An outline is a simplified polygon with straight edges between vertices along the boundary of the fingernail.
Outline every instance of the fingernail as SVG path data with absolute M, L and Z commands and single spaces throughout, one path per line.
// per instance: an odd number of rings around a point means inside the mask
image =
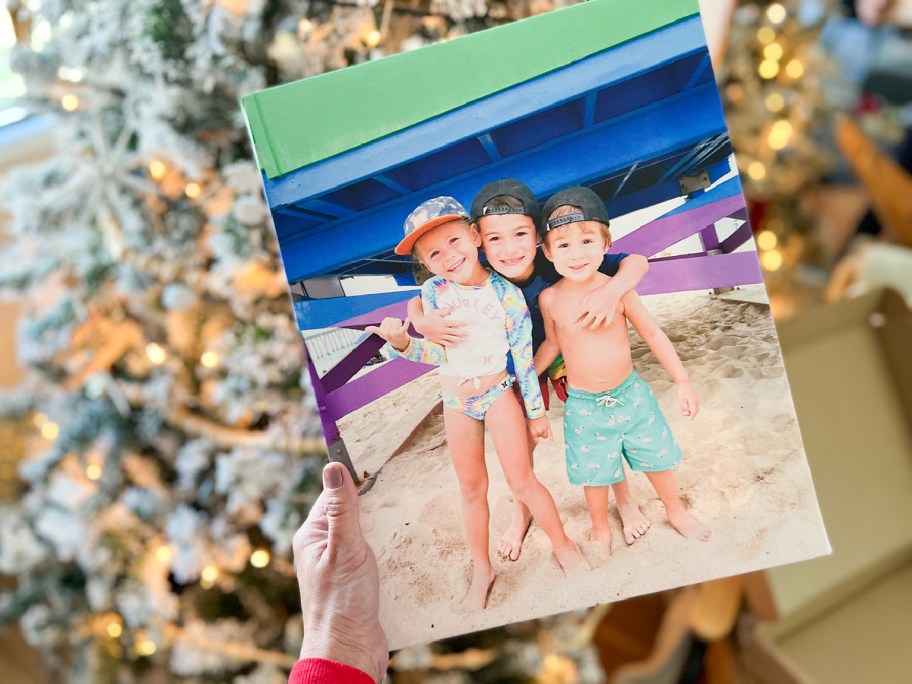
M 323 479 L 324 487 L 328 489 L 337 489 L 341 487 L 343 483 L 341 468 L 332 464 L 331 464 L 323 470 Z

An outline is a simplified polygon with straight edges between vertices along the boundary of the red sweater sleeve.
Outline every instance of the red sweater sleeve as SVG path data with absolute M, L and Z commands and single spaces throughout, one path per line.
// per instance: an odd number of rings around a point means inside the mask
M 366 673 L 349 665 L 322 658 L 308 658 L 297 661 L 289 676 L 287 684 L 375 684 L 374 680 Z

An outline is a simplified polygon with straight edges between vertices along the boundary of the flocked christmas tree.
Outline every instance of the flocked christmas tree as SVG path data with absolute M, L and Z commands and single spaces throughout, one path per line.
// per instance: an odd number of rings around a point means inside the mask
M 243 0 L 46 0 L 8 5 L 19 39 L 11 65 L 27 79 L 29 106 L 55 115 L 56 153 L 44 163 L 16 170 L 3 184 L 2 199 L 11 214 L 12 241 L 3 250 L 0 289 L 23 304 L 18 346 L 28 374 L 20 387 L 0 398 L 2 416 L 36 428 L 19 471 L 22 497 L 4 505 L 0 522 L 0 572 L 15 576 L 17 587 L 0 598 L 0 623 L 17 622 L 52 668 L 76 681 L 132 681 L 148 670 L 164 670 L 173 681 L 282 681 L 300 644 L 301 625 L 289 542 L 316 494 L 325 450 L 302 366 L 303 347 L 295 327 L 265 203 L 238 105 L 239 97 L 251 91 L 550 10 L 569 2 L 537 0 L 486 3 L 470 0 L 331 2 Z M 501 681 L 539 677 L 543 681 L 593 681 L 600 678 L 589 640 L 599 612 L 540 621 L 400 654 L 399 669 L 450 668 L 449 680 Z M 440 661 L 434 653 L 483 646 L 462 658 Z

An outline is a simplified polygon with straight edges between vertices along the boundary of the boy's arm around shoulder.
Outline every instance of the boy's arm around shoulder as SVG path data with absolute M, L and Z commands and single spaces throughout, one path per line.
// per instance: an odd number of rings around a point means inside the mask
M 693 388 L 688 374 L 670 340 L 647 311 L 640 298 L 635 292 L 628 292 L 622 299 L 625 316 L 662 365 L 669 373 L 676 385 L 682 415 L 693 419 L 699 410 L 699 401 Z
M 632 253 L 624 255 L 619 264 L 617 271 L 612 278 L 614 286 L 623 293 L 635 290 L 638 285 L 649 269 L 649 264 L 648 260 L 645 256 L 638 254 Z
M 463 329 L 466 324 L 462 321 L 448 319 L 450 309 L 430 309 L 426 310 L 422 299 L 417 296 L 408 301 L 407 309 L 409 318 L 416 331 L 427 339 L 439 344 L 455 346 L 466 340 L 466 334 Z
M 585 327 L 592 329 L 611 323 L 617 311 L 619 301 L 626 293 L 634 291 L 648 270 L 649 266 L 648 261 L 644 256 L 637 254 L 628 254 L 623 257 L 618 266 L 615 274 L 605 273 L 611 276 L 607 282 L 588 293 L 582 298 L 580 312 L 577 322 Z M 601 271 L 609 267 L 611 255 L 605 257 Z

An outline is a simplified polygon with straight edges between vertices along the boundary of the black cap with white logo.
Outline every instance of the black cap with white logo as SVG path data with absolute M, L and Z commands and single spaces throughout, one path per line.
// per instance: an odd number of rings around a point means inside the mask
M 597 193 L 587 187 L 577 186 L 560 191 L 547 200 L 542 210 L 542 220 L 539 226 L 539 232 L 543 236 L 552 229 L 570 223 L 590 220 L 600 222 L 608 226 L 610 220 L 604 203 Z M 550 215 L 560 206 L 571 206 L 578 207 L 581 211 L 549 219 Z
M 471 217 L 474 222 L 482 216 L 504 214 L 517 214 L 529 216 L 538 225 L 540 218 L 540 207 L 532 191 L 523 183 L 515 179 L 501 179 L 487 184 L 476 194 L 471 207 Z M 503 203 L 491 202 L 492 199 L 506 195 L 516 200 L 521 207 L 519 208 Z

